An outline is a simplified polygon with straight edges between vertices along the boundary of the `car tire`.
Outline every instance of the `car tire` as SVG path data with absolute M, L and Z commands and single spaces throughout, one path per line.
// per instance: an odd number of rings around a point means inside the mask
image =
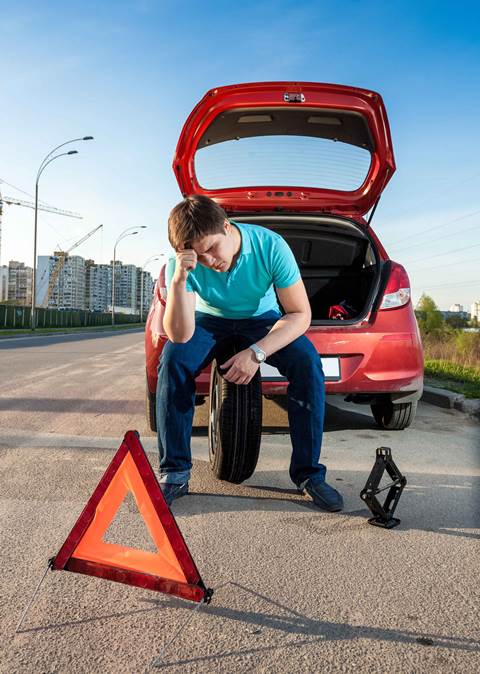
M 213 360 L 211 370 L 209 406 L 208 437 L 210 468 L 218 479 L 237 484 L 249 478 L 256 468 L 259 454 L 262 426 L 262 396 L 260 372 L 258 372 L 248 385 L 236 385 L 224 379 L 218 369 L 217 362 Z
M 371 409 L 376 423 L 382 428 L 388 430 L 402 430 L 410 426 L 414 420 L 417 408 L 417 402 L 403 403 L 394 404 L 390 402 L 382 404 L 372 404 Z
M 157 429 L 156 416 L 156 394 L 150 392 L 147 381 L 146 390 L 146 411 L 147 423 L 151 431 L 156 433 Z

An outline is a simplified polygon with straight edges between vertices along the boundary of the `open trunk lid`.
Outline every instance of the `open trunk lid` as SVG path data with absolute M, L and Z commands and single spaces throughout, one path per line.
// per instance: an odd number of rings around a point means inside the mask
M 185 123 L 177 145 L 173 166 L 182 194 L 204 194 L 214 199 L 230 212 L 278 208 L 291 211 L 326 211 L 362 216 L 371 209 L 396 169 L 387 116 L 381 96 L 370 90 L 331 84 L 288 82 L 267 82 L 225 86 L 210 90 L 196 106 Z

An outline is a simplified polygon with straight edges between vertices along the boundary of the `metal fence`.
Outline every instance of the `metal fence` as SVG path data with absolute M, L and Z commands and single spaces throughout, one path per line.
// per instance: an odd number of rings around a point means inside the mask
M 36 308 L 36 328 L 43 328 L 89 327 L 95 326 L 111 325 L 112 318 L 110 313 L 82 311 L 78 310 L 64 310 Z M 31 328 L 30 321 L 31 308 L 27 306 L 0 305 L 0 329 L 11 328 Z M 131 314 L 115 313 L 115 324 L 135 323 L 140 322 L 140 316 Z

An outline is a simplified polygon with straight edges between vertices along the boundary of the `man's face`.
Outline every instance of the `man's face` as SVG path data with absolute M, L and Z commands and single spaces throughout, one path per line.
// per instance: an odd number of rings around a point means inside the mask
M 220 233 L 206 236 L 189 243 L 189 246 L 197 253 L 198 261 L 201 265 L 212 269 L 218 272 L 225 272 L 230 268 L 235 251 L 235 238 L 232 231 L 232 225 L 227 221 L 224 222 L 224 233 Z

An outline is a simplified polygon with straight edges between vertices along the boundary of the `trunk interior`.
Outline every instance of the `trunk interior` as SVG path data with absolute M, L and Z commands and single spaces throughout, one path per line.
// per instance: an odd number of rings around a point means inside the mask
M 330 216 L 293 216 L 283 215 L 251 215 L 233 216 L 233 220 L 260 225 L 271 229 L 282 235 L 292 249 L 300 269 L 312 309 L 312 323 L 335 322 L 349 323 L 361 320 L 370 308 L 377 291 L 379 278 L 379 259 L 371 241 L 363 228 L 346 219 L 337 218 Z M 328 318 L 332 311 L 336 318 Z

